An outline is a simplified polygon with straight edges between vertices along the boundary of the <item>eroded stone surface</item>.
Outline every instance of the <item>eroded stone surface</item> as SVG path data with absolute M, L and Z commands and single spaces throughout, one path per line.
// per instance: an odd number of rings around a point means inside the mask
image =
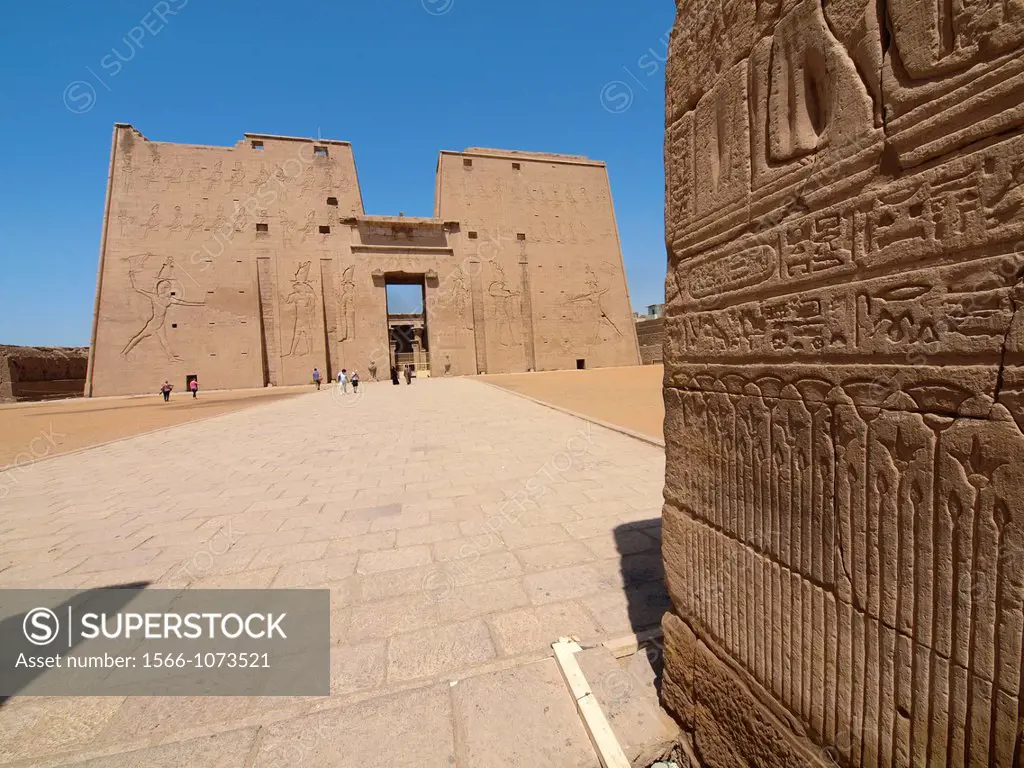
M 666 500 L 662 551 L 674 614 L 666 618 L 666 703 L 694 735 L 702 758 L 712 765 L 794 765 L 808 759 L 855 765 L 1011 764 L 1018 752 L 1024 623 L 1024 445 L 1020 372 L 1022 276 L 1024 272 L 1024 20 L 1019 8 L 990 0 L 968 5 L 785 0 L 772 4 L 747 2 L 680 4 L 668 71 L 666 158 L 669 271 L 666 286 Z

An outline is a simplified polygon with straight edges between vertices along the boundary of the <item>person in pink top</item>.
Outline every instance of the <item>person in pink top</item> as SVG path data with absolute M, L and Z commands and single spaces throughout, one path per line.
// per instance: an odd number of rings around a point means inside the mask
M 198 385 L 198 381 L 195 377 L 189 382 L 189 388 L 192 394 L 194 400 L 196 399 L 199 386 Z

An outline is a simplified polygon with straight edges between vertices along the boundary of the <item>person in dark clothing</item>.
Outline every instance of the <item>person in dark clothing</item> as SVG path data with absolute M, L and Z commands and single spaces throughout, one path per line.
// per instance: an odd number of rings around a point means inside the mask
M 357 371 L 353 371 L 351 377 L 351 382 L 353 389 L 353 393 L 356 394 L 358 393 L 359 380 L 359 376 Z
M 399 378 L 398 371 L 396 366 L 392 365 L 390 370 L 391 372 L 391 378 L 393 385 L 399 385 Z
M 406 365 L 404 369 L 404 374 L 407 385 L 411 385 L 412 375 L 412 370 L 410 365 Z
M 173 386 L 169 384 L 169 383 L 166 379 L 160 390 L 163 396 L 165 402 L 169 401 L 170 396 Z

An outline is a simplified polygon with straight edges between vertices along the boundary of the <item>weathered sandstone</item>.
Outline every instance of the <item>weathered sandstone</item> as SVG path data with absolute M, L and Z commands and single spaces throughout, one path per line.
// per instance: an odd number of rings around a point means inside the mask
M 1021 758 L 1022 641 L 1024 626 L 1024 321 L 1020 313 L 1024 260 L 1024 7 L 1018 2 L 934 3 L 795 0 L 680 3 L 667 76 L 666 221 L 670 260 L 666 288 L 666 479 L 663 552 L 673 611 L 663 621 L 668 649 L 663 698 L 690 734 L 700 759 L 710 766 L 850 765 L 854 766 L 1015 765 Z

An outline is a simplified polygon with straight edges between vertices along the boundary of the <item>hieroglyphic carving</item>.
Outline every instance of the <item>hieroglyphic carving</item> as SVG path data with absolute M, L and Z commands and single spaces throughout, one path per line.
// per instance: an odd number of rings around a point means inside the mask
M 199 206 L 196 206 L 194 214 L 187 228 L 186 240 L 191 240 L 193 236 L 202 231 L 205 223 L 205 219 Z
M 162 160 L 158 151 L 154 148 L 150 148 L 150 163 L 148 169 L 142 174 L 142 178 L 146 183 L 149 188 L 155 188 L 162 179 L 162 169 L 161 171 Z
M 229 181 L 229 190 L 233 191 L 241 187 L 245 180 L 246 176 L 246 171 L 243 163 L 239 161 L 235 161 L 231 170 Z
M 312 165 L 307 165 L 301 175 L 301 182 L 300 186 L 302 195 L 306 195 L 310 193 L 315 183 L 315 173 Z
M 129 213 L 128 209 L 124 208 L 119 208 L 117 216 L 119 227 L 119 233 L 121 237 L 125 237 L 130 236 L 133 232 L 133 228 L 136 222 L 136 218 Z
M 206 188 L 207 191 L 212 191 L 213 189 L 221 184 L 223 176 L 223 161 L 217 160 L 212 166 L 210 170 L 208 182 Z
M 792 358 L 812 356 L 822 352 L 856 361 L 870 355 L 956 353 L 970 357 L 1000 352 L 1014 316 L 1015 288 L 1024 265 L 1024 253 L 1006 255 L 971 263 L 830 287 L 779 298 L 733 304 L 723 309 L 688 312 L 679 319 L 678 360 L 695 360 L 704 355 L 727 353 L 735 356 Z
M 125 153 L 121 162 L 121 188 L 122 192 L 127 193 L 135 190 L 134 175 L 134 167 L 131 153 Z
M 776 274 L 778 258 L 775 249 L 768 245 L 760 245 L 727 255 L 715 255 L 689 266 L 686 282 L 688 293 L 698 299 L 725 294 L 741 288 L 761 284 Z
M 982 764 L 1010 766 L 1015 744 L 1024 619 L 1024 578 L 1005 569 L 1007 546 L 1012 541 L 1018 558 L 1024 551 L 1024 436 L 1008 416 L 989 422 L 932 413 L 965 407 L 973 393 L 939 381 L 884 388 L 854 375 L 837 384 L 805 374 L 789 383 L 732 374 L 694 378 L 684 389 L 672 391 L 672 444 L 699 458 L 671 476 L 666 500 L 682 514 L 665 525 L 682 525 L 679 552 L 685 560 L 668 564 L 669 587 L 679 610 L 810 726 L 816 738 L 833 746 L 852 764 L 946 764 L 950 755 L 970 755 Z M 901 402 L 916 410 L 892 409 Z
M 736 300 L 755 294 L 763 296 L 786 292 L 824 277 L 856 276 L 857 272 L 889 265 L 919 266 L 923 260 L 946 260 L 951 251 L 1013 244 L 1024 237 L 1024 218 L 1013 214 L 1024 208 L 1024 162 L 1015 162 L 992 147 L 936 167 L 814 212 L 791 216 L 769 228 L 693 258 L 678 259 L 678 282 L 685 289 L 684 304 L 697 306 L 735 296 Z M 1014 139 L 1003 149 L 1010 153 L 1024 150 L 1024 141 Z M 768 248 L 778 250 L 778 269 L 772 267 Z M 685 250 L 690 254 L 700 246 Z
M 243 232 L 248 229 L 249 219 L 249 209 L 235 201 L 233 216 L 234 232 Z
M 354 278 L 355 266 L 351 265 L 344 269 L 341 278 L 339 297 L 340 314 L 339 341 L 345 341 L 354 337 L 355 329 L 356 285 Z
M 280 221 L 282 236 L 282 243 L 286 246 L 292 246 L 294 243 L 295 221 L 287 216 L 283 216 Z
M 270 179 L 270 173 L 264 164 L 260 162 L 259 170 L 250 183 L 250 193 L 255 194 L 263 188 Z
M 585 281 L 586 289 L 583 293 L 570 297 L 568 301 L 576 307 L 581 314 L 580 319 L 592 333 L 589 346 L 592 347 L 602 341 L 606 331 L 610 330 L 615 337 L 621 337 L 623 333 L 614 321 L 605 304 L 607 295 L 611 289 L 602 286 L 600 281 L 590 265 L 585 265 Z
M 156 203 L 152 207 L 149 215 L 146 221 L 143 225 L 143 238 L 148 238 L 150 233 L 158 230 L 160 225 L 160 204 Z
M 198 160 L 194 160 L 189 164 L 189 168 L 186 174 L 185 181 L 187 186 L 191 188 L 199 182 L 202 174 L 202 167 Z
M 893 33 L 902 64 L 913 79 L 923 79 L 964 69 L 974 62 L 991 59 L 1024 44 L 1024 11 L 1017 4 L 1000 0 L 983 0 L 973 3 L 957 3 L 946 0 L 925 4 L 915 4 L 905 0 L 892 0 Z
M 910 167 L 974 141 L 1024 126 L 1024 101 L 1019 97 L 1024 84 L 1024 62 L 1018 52 L 1024 41 L 1024 13 L 1016 2 L 988 0 L 966 3 L 942 0 L 930 3 L 915 3 L 908 0 L 895 0 L 888 9 L 892 39 L 885 56 L 883 74 L 888 116 L 887 125 L 893 146 L 899 149 L 901 166 Z
M 784 0 L 741 5 L 728 33 L 707 23 L 725 17 L 724 3 L 681 4 L 668 71 L 666 232 L 672 245 L 666 291 L 666 477 L 663 549 L 674 620 L 667 620 L 664 695 L 711 765 L 815 765 L 823 754 L 849 766 L 1016 765 L 1024 752 L 1020 713 L 1024 694 L 1024 414 L 1017 364 L 1022 360 L 1024 276 L 1024 10 L 1002 0 L 868 3 L 857 0 Z M 737 703 L 709 675 L 700 655 L 722 659 L 745 685 Z M 683 625 L 702 643 L 684 647 Z M 693 197 L 683 195 L 691 168 Z
M 276 164 L 274 168 L 273 176 L 275 180 L 274 189 L 277 199 L 282 205 L 286 204 L 290 201 L 289 186 L 291 180 L 285 170 L 283 164 Z
M 225 214 L 223 205 L 218 205 L 215 211 L 213 220 L 211 224 L 211 231 L 215 233 L 221 233 L 224 229 L 224 228 L 229 226 L 229 222 Z M 226 231 L 230 232 L 230 228 Z
M 694 116 L 694 176 L 695 188 L 701 191 L 695 198 L 697 214 L 702 216 L 713 210 L 733 204 L 743 199 L 750 189 L 749 122 L 747 114 L 747 77 L 746 62 L 741 62 L 727 72 L 714 88 L 702 97 L 697 105 Z
M 147 268 L 147 262 L 153 258 L 153 254 L 148 253 L 129 258 L 128 276 L 131 287 L 134 291 L 148 299 L 150 306 L 150 315 L 143 325 L 128 341 L 121 350 L 120 354 L 125 357 L 136 347 L 148 338 L 155 338 L 169 361 L 179 362 L 183 359 L 173 352 L 167 337 L 167 317 L 169 309 L 173 306 L 201 306 L 206 302 L 186 300 L 178 294 L 183 292 L 182 282 L 173 276 L 174 260 L 169 257 L 164 259 L 156 275 L 152 279 L 149 287 L 139 286 L 139 273 Z
M 515 347 L 519 342 L 519 334 L 515 331 L 519 321 L 518 300 L 520 292 L 511 288 L 500 263 L 494 262 L 493 267 L 495 274 L 488 287 L 487 293 L 491 297 L 494 315 L 494 321 L 497 328 L 497 339 L 499 344 L 504 347 Z
M 175 205 L 173 211 L 172 218 L 168 225 L 168 233 L 174 233 L 181 232 L 183 229 L 183 216 L 180 205 Z
M 454 269 L 442 289 L 447 291 L 450 301 L 446 302 L 442 299 L 440 303 L 450 305 L 452 311 L 458 318 L 465 330 L 473 330 L 472 303 L 470 284 L 461 265 Z
M 301 230 L 302 234 L 301 239 L 304 241 L 316 234 L 317 226 L 315 220 L 315 211 L 308 210 Z
M 175 185 L 179 185 L 181 182 L 183 177 L 184 171 L 179 161 L 175 160 L 168 169 L 166 175 L 166 190 L 169 191 L 176 189 Z
M 299 265 L 291 281 L 291 290 L 282 300 L 291 315 L 289 350 L 282 355 L 303 357 L 312 354 L 314 348 L 313 337 L 316 326 L 316 313 L 317 295 L 309 278 L 311 261 L 305 261 Z

